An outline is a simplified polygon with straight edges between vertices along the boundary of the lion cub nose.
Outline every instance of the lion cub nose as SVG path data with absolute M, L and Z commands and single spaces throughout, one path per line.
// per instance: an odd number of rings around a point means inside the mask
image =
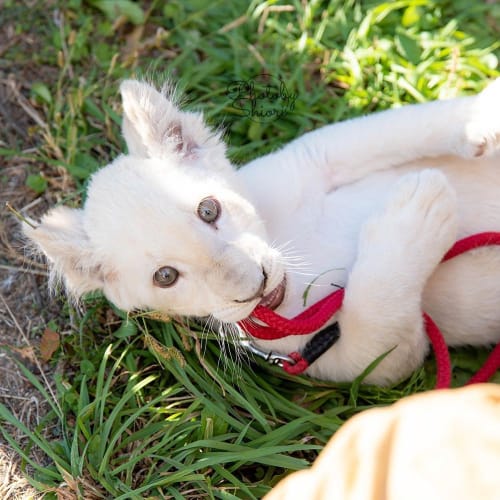
M 262 271 L 263 278 L 259 287 L 256 293 L 250 297 L 246 299 L 242 300 L 237 300 L 236 298 L 235 302 L 240 303 L 245 303 L 250 302 L 258 298 L 262 297 L 267 284 L 268 276 L 265 270 L 263 268 Z

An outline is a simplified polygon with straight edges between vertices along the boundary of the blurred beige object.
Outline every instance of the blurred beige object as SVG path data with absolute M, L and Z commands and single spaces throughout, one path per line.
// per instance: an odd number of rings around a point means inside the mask
M 459 389 L 433 391 L 408 397 L 387 408 L 368 410 L 352 418 L 332 438 L 311 469 L 297 472 L 284 479 L 266 496 L 265 500 L 297 499 L 302 500 L 435 500 L 500 500 L 500 385 L 482 384 Z

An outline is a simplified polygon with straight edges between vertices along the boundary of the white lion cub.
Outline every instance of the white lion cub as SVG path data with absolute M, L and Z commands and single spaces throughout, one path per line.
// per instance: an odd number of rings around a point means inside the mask
M 476 250 L 439 265 L 444 254 L 458 238 L 482 231 L 500 231 L 500 90 L 499 79 L 479 95 L 400 108 L 328 126 L 303 135 L 280 150 L 260 158 L 237 170 L 227 161 L 223 141 L 206 127 L 200 114 L 180 111 L 172 100 L 145 82 L 125 81 L 121 86 L 124 110 L 123 131 L 129 151 L 95 174 L 89 184 L 87 201 L 82 209 L 56 208 L 45 215 L 37 229 L 23 228 L 49 258 L 53 278 L 62 278 L 70 294 L 76 296 L 100 288 L 108 298 L 123 310 L 150 309 L 173 315 L 214 318 L 230 324 L 249 317 L 259 303 L 289 318 L 333 291 L 335 286 L 346 286 L 343 307 L 330 322 L 339 321 L 341 339 L 307 369 L 310 375 L 337 381 L 351 381 L 381 354 L 394 349 L 367 378 L 368 383 L 388 384 L 409 374 L 421 364 L 428 349 L 421 311 L 429 313 L 442 330 L 448 345 L 493 343 L 500 340 L 500 249 L 492 247 Z M 302 349 L 310 335 L 258 342 L 261 348 L 285 354 Z

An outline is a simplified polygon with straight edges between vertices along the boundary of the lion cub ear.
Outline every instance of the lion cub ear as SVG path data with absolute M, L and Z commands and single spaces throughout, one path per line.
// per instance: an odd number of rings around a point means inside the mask
M 50 281 L 52 288 L 59 279 L 63 281 L 67 291 L 72 297 L 77 298 L 87 292 L 95 290 L 102 289 L 104 283 L 102 267 L 97 262 L 89 240 L 84 230 L 82 218 L 82 210 L 63 207 L 58 207 L 44 215 L 39 226 L 32 228 L 27 224 L 23 224 L 23 233 L 46 255 L 50 269 Z
M 167 89 L 162 93 L 158 92 L 154 87 L 144 82 L 133 80 L 125 80 L 120 87 L 123 103 L 124 115 L 122 129 L 130 154 L 136 156 L 144 158 L 165 158 L 174 155 L 181 159 L 195 159 L 209 152 L 216 150 L 224 155 L 225 147 L 218 134 L 214 134 L 204 123 L 201 113 L 185 112 L 180 111 L 173 100 L 172 92 Z

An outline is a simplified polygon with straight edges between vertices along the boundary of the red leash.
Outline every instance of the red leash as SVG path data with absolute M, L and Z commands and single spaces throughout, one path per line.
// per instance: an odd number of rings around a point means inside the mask
M 341 307 L 344 296 L 344 290 L 340 289 L 327 296 L 292 319 L 285 318 L 266 308 L 259 306 L 253 311 L 253 316 L 269 326 L 263 326 L 247 320 L 241 324 L 245 331 L 254 337 L 265 340 L 279 339 L 292 335 L 303 335 L 312 333 L 322 328 L 326 323 Z M 451 381 L 451 364 L 448 349 L 444 339 L 439 329 L 432 319 L 427 314 L 423 313 L 425 328 L 436 358 L 437 370 L 436 388 L 449 388 Z M 445 255 L 442 261 L 443 262 L 470 250 L 485 246 L 500 245 L 500 233 L 494 232 L 486 232 L 473 235 L 457 241 Z M 481 369 L 469 380 L 468 384 L 486 382 L 500 367 L 500 342 L 492 351 Z M 306 370 L 310 363 L 297 352 L 293 352 L 289 355 L 296 363 L 283 362 L 283 367 L 289 374 L 299 374 Z

